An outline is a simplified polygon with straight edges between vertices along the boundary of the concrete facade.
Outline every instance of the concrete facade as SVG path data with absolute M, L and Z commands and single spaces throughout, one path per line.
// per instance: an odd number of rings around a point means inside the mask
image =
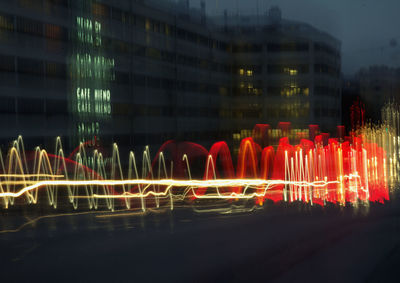
M 226 17 L 219 19 L 206 17 L 204 6 L 199 10 L 190 9 L 187 1 L 132 1 L 18 0 L 0 2 L 0 117 L 0 138 L 3 144 L 21 134 L 32 145 L 53 143 L 55 136 L 63 136 L 67 148 L 73 148 L 79 141 L 93 139 L 107 145 L 112 142 L 128 147 L 159 145 L 167 139 L 189 140 L 208 145 L 217 139 L 231 141 L 237 133 L 249 131 L 257 123 L 269 123 L 274 126 L 278 121 L 291 121 L 294 127 L 304 128 L 308 123 L 318 123 L 330 129 L 340 122 L 340 41 L 306 24 L 282 20 L 278 11 L 273 9 L 259 21 L 258 17 L 243 18 L 233 25 Z M 240 21 L 251 23 L 241 25 Z

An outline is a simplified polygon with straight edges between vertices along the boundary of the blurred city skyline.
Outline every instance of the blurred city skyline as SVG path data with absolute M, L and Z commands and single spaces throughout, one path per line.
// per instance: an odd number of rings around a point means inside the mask
M 329 33 L 341 40 L 342 44 L 342 72 L 346 75 L 351 75 L 357 72 L 360 68 L 375 65 L 386 65 L 390 67 L 400 67 L 400 32 L 398 28 L 400 21 L 398 14 L 400 7 L 400 1 L 394 0 L 377 1 L 371 0 L 354 0 L 350 1 L 340 0 L 336 1 L 324 0 L 253 0 L 205 0 L 207 15 L 222 15 L 225 8 L 231 16 L 239 13 L 239 15 L 264 15 L 269 7 L 276 5 L 281 8 L 283 18 L 290 20 L 296 20 L 309 23 L 317 28 Z M 200 0 L 190 0 L 191 7 L 200 7 Z

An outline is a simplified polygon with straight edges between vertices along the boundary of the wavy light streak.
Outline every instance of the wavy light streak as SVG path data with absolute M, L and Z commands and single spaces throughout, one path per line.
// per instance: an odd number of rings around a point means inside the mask
M 37 204 L 47 198 L 48 204 L 56 209 L 60 198 L 70 204 L 75 209 L 84 204 L 90 209 L 105 209 L 138 208 L 144 211 L 151 208 L 167 207 L 173 209 L 175 205 L 183 202 L 188 203 L 205 199 L 214 200 L 226 200 L 230 203 L 239 200 L 254 200 L 255 204 L 262 205 L 266 200 L 292 202 L 299 201 L 314 204 L 324 205 L 329 202 L 342 205 L 375 202 L 384 202 L 389 200 L 390 190 L 399 180 L 400 157 L 399 142 L 399 107 L 389 103 L 382 111 L 383 123 L 379 125 L 367 125 L 350 132 L 350 136 L 344 136 L 345 130 L 343 126 L 338 126 L 338 138 L 329 138 L 329 134 L 319 132 L 319 125 L 309 125 L 309 140 L 290 134 L 290 123 L 279 123 L 282 135 L 277 145 L 271 144 L 270 126 L 266 124 L 256 124 L 253 133 L 254 137 L 245 138 L 241 141 L 237 157 L 233 157 L 226 142 L 220 141 L 211 146 L 209 151 L 200 145 L 189 142 L 166 141 L 161 147 L 153 159 L 147 146 L 138 162 L 133 151 L 129 153 L 127 162 L 122 167 L 118 146 L 114 143 L 110 157 L 106 160 L 98 150 L 88 150 L 88 143 L 82 143 L 66 158 L 60 138 L 56 139 L 54 155 L 38 147 L 32 152 L 25 152 L 22 136 L 13 143 L 5 159 L 0 151 L 0 200 L 5 208 L 15 205 Z M 290 144 L 288 136 L 294 137 L 296 145 Z

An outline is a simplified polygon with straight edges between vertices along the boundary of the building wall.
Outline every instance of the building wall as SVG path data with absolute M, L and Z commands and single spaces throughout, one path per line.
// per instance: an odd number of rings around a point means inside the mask
M 237 141 L 247 135 L 255 123 L 268 123 L 274 128 L 280 121 L 291 122 L 292 128 L 300 130 L 308 129 L 308 124 L 319 124 L 324 131 L 333 131 L 341 122 L 341 86 L 340 71 L 341 67 L 340 48 L 340 42 L 331 36 L 303 23 L 295 22 L 281 19 L 279 11 L 278 16 L 272 19 L 268 16 L 256 17 L 242 16 L 233 16 L 214 19 L 230 37 L 232 44 L 233 80 L 234 112 L 233 116 L 239 118 L 237 124 L 240 133 L 235 134 Z
M 221 26 L 205 17 L 204 12 L 191 10 L 184 1 L 177 4 L 164 1 L 162 6 L 153 1 L 137 1 L 17 0 L 0 2 L 0 109 L 1 123 L 0 139 L 5 142 L 21 133 L 31 146 L 38 144 L 49 145 L 60 134 L 67 148 L 72 148 L 81 140 L 95 139 L 107 146 L 112 142 L 117 142 L 123 147 L 139 148 L 147 144 L 157 146 L 167 139 L 190 140 L 207 145 L 218 139 L 232 140 L 234 135 L 243 130 L 250 129 L 257 123 L 276 123 L 281 120 L 292 121 L 296 127 L 303 127 L 306 123 L 335 124 L 339 109 L 337 94 L 339 85 L 337 73 L 340 68 L 340 44 L 329 36 L 316 32 L 309 36 L 309 32 L 289 31 L 285 29 L 275 32 L 267 25 L 252 35 L 221 29 Z

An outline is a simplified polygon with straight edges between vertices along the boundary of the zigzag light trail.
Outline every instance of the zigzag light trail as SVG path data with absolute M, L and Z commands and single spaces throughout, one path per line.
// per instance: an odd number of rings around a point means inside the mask
M 352 132 L 349 137 L 327 139 L 324 135 L 314 135 L 317 125 L 310 125 L 310 139 L 300 139 L 295 146 L 290 144 L 288 137 L 281 136 L 278 146 L 274 147 L 262 140 L 269 126 L 265 125 L 256 125 L 252 137 L 244 138 L 240 144 L 236 168 L 233 164 L 230 150 L 225 142 L 217 142 L 208 150 L 196 143 L 167 141 L 161 147 L 152 160 L 148 146 L 143 152 L 140 171 L 134 152 L 129 153 L 127 170 L 123 168 L 117 144 L 113 145 L 110 162 L 106 162 L 101 152 L 93 150 L 89 156 L 86 147 L 87 143 L 83 143 L 66 158 L 60 138 L 56 138 L 55 153 L 51 154 L 38 147 L 32 152 L 25 152 L 22 136 L 14 141 L 5 159 L 0 153 L 0 200 L 5 208 L 15 205 L 36 204 L 47 196 L 48 204 L 56 209 L 60 201 L 71 204 L 75 210 L 85 200 L 89 209 L 139 209 L 167 207 L 171 209 L 179 202 L 191 203 L 195 200 L 222 200 L 233 202 L 240 200 L 254 200 L 255 204 L 262 205 L 266 200 L 292 202 L 299 201 L 314 204 L 324 205 L 329 202 L 343 205 L 350 203 L 384 202 L 389 200 L 389 190 L 398 181 L 399 159 L 399 129 L 390 113 L 399 111 L 390 106 L 381 113 L 385 113 L 385 122 L 377 126 L 368 125 Z M 202 176 L 190 169 L 195 162 L 204 164 Z
M 41 153 L 35 162 L 38 174 L 3 174 L 4 181 L 0 181 L 1 196 L 6 206 L 13 203 L 13 199 L 26 195 L 29 203 L 37 203 L 39 189 L 46 189 L 48 196 L 49 204 L 57 207 L 57 194 L 59 188 L 67 188 L 69 200 L 77 209 L 78 199 L 88 198 L 90 208 L 97 208 L 98 204 L 95 199 L 107 199 L 107 208 L 114 210 L 113 199 L 124 199 L 127 208 L 131 207 L 128 199 L 142 199 L 142 209 L 145 210 L 144 199 L 151 197 L 170 197 L 170 206 L 172 210 L 174 200 L 183 200 L 190 195 L 194 198 L 199 199 L 257 199 L 261 204 L 264 198 L 274 198 L 279 194 L 287 201 L 301 200 L 312 203 L 314 198 L 317 203 L 318 199 L 336 202 L 336 199 L 329 199 L 329 195 L 337 193 L 339 202 L 345 202 L 344 187 L 348 193 L 355 193 L 359 199 L 361 193 L 368 195 L 368 174 L 362 178 L 355 169 L 353 174 L 336 176 L 336 180 L 328 180 L 328 177 L 317 173 L 327 168 L 315 168 L 310 165 L 321 161 L 324 155 L 319 155 L 316 161 L 314 157 L 317 153 L 317 147 L 304 156 L 302 149 L 295 151 L 294 157 L 289 158 L 289 150 L 284 150 L 284 172 L 285 178 L 269 180 L 252 178 L 216 179 L 207 180 L 144 179 L 110 180 L 104 179 L 93 171 L 89 173 L 92 177 L 97 175 L 97 179 L 85 180 L 54 180 L 63 176 L 68 176 L 68 171 L 63 175 L 41 174 L 40 171 L 59 172 L 60 168 L 66 170 L 66 159 L 61 159 L 64 168 L 58 165 L 52 169 L 48 167 L 41 169 L 41 165 L 50 165 L 49 155 L 44 150 L 36 150 Z M 250 139 L 245 139 L 242 148 L 247 148 L 252 152 L 251 163 L 255 163 L 254 149 L 255 143 Z M 364 169 L 369 166 L 375 170 L 370 174 L 374 175 L 378 164 L 374 156 L 374 163 L 365 164 L 372 161 L 366 157 L 360 169 Z M 210 175 L 209 171 L 211 167 L 213 176 L 217 175 L 212 155 L 209 155 L 206 175 Z M 75 162 L 74 172 L 88 168 L 81 162 Z M 124 186 L 134 186 L 138 187 L 138 192 L 134 193 Z M 215 189 L 215 193 L 205 193 L 204 188 Z M 21 164 L 22 158 L 17 158 L 15 163 L 20 164 L 19 168 L 25 168 Z M 338 160 L 341 160 L 342 150 L 337 150 Z M 9 167 L 14 169 L 13 159 L 9 159 Z M 123 187 L 121 194 L 116 192 L 115 187 Z M 287 146 L 284 138 L 280 146 Z M 354 163 L 354 152 L 350 152 L 353 157 L 350 163 Z M 164 165 L 159 167 L 166 167 L 165 160 L 160 159 Z M 85 195 L 79 195 L 79 190 L 83 190 Z M 153 174 L 150 166 L 148 176 Z M 98 157 L 101 161 L 101 154 L 95 153 Z M 145 150 L 144 157 L 150 156 Z M 24 186 L 18 190 L 15 186 Z M 339 167 L 339 173 L 344 170 Z M 363 150 L 363 157 L 367 152 Z M 80 158 L 79 152 L 76 159 Z M 145 164 L 150 164 L 149 159 Z M 188 162 L 184 155 L 184 161 Z M 369 199 L 365 196 L 363 200 Z M 160 190 L 160 186 L 165 188 Z M 51 180 L 42 180 L 46 178 Z M 132 175 L 131 171 L 128 175 Z

